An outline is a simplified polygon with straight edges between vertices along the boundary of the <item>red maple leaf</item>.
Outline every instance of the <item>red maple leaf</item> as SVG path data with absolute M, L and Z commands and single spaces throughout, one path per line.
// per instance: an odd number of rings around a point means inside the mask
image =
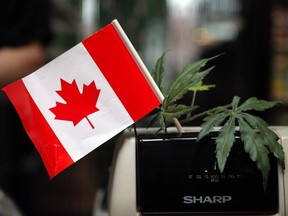
M 62 90 L 55 91 L 67 102 L 63 103 L 57 102 L 55 107 L 48 109 L 55 114 L 55 119 L 62 120 L 72 121 L 75 126 L 85 117 L 93 129 L 94 127 L 90 121 L 87 116 L 100 110 L 96 106 L 97 101 L 100 93 L 100 89 L 97 89 L 94 81 L 87 85 L 83 84 L 83 91 L 81 94 L 78 88 L 75 79 L 71 84 L 62 79 L 60 80 L 61 84 Z

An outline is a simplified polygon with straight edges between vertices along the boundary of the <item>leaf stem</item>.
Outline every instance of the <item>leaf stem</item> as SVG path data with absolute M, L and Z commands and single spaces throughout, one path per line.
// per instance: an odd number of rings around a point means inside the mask
M 211 109 L 205 111 L 198 114 L 182 120 L 181 119 L 180 123 L 183 124 L 190 122 L 196 119 L 201 118 L 210 114 L 211 113 L 212 113 L 218 109 L 222 108 L 223 109 L 227 109 L 232 107 L 232 104 L 231 103 L 226 105 L 220 106 L 218 106 Z
M 181 135 L 183 132 L 184 134 L 184 130 L 182 126 L 177 118 L 173 118 L 173 123 L 174 121 L 175 126 L 177 129 L 179 134 Z
M 196 98 L 197 90 L 195 90 L 194 89 L 191 103 L 191 107 L 193 107 L 195 103 Z M 186 119 L 190 118 L 191 117 L 191 113 L 189 113 L 186 115 Z
M 194 92 L 193 90 L 193 95 L 192 99 L 191 106 L 194 106 L 197 92 L 197 90 L 195 90 Z

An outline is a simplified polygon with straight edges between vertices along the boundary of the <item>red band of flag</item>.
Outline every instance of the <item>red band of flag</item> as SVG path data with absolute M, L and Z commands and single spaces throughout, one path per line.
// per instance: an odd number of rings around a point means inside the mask
M 73 164 L 74 162 L 66 151 L 63 147 L 61 143 L 56 136 L 39 110 L 33 99 L 31 97 L 21 79 L 13 83 L 13 88 L 9 88 L 9 91 L 5 91 L 7 95 L 13 104 L 17 112 L 21 113 L 20 117 L 24 127 L 31 140 L 32 140 L 42 159 L 49 175 L 51 179 L 52 178 L 64 169 Z
M 135 71 L 139 71 L 139 68 L 132 57 L 129 51 L 119 36 L 112 23 L 104 28 L 82 42 L 89 53 L 100 69 L 103 74 L 134 121 L 135 122 L 143 117 L 143 113 L 147 113 L 157 106 L 161 103 L 155 94 L 155 93 L 145 78 L 142 73 L 135 73 Z

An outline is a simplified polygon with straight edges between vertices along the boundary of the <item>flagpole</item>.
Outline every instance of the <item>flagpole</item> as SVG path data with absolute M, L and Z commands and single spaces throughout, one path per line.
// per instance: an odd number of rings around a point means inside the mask
M 148 82 L 153 89 L 158 99 L 162 102 L 164 99 L 164 97 L 162 93 L 157 85 L 154 81 L 150 73 L 141 59 L 124 31 L 121 26 L 117 19 L 116 19 L 112 21 L 112 24 L 115 28 L 117 32 L 129 51 L 132 56 Z

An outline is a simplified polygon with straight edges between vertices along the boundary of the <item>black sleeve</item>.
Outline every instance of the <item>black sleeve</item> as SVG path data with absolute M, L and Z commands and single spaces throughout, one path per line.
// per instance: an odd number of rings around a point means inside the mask
M 45 44 L 49 41 L 51 37 L 50 20 L 50 12 L 51 6 L 49 0 L 10 0 L 8 1 L 0 1 L 0 47 L 7 46 L 19 46 L 36 40 Z

